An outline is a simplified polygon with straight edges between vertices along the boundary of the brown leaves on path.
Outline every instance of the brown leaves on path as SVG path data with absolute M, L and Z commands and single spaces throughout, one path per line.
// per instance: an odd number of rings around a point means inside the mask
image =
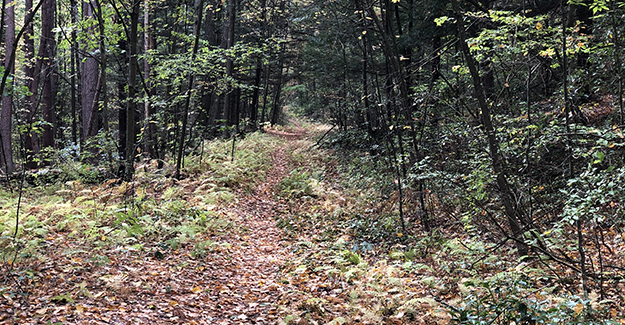
M 292 119 L 289 121 L 294 124 L 296 128 L 277 128 L 269 126 L 263 127 L 263 131 L 272 135 L 281 137 L 287 139 L 300 139 L 307 134 L 306 129 L 302 127 L 300 123 L 296 120 Z
M 47 240 L 49 248 L 42 260 L 19 266 L 25 279 L 15 279 L 20 285 L 21 290 L 4 290 L 0 300 L 0 324 L 40 324 L 60 322 L 64 324 L 277 324 L 279 316 L 276 303 L 282 295 L 284 284 L 280 282 L 280 269 L 284 262 L 294 259 L 287 242 L 282 240 L 282 231 L 276 227 L 273 215 L 289 210 L 284 205 L 273 199 L 273 190 L 286 171 L 286 161 L 282 146 L 273 153 L 274 167 L 259 185 L 248 195 L 239 188 L 236 202 L 219 209 L 237 221 L 238 230 L 214 235 L 207 234 L 195 235 L 205 239 L 200 255 L 197 246 L 181 244 L 177 249 L 164 249 L 161 243 L 146 243 L 139 248 L 132 245 L 104 249 L 95 247 L 89 242 L 64 234 L 60 235 L 50 234 Z

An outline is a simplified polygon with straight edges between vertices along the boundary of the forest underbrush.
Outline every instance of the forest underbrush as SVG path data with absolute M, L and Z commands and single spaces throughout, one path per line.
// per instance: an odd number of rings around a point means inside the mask
M 622 324 L 625 282 L 614 267 L 620 265 L 625 248 L 619 224 L 597 224 L 606 228 L 581 227 L 586 237 L 587 278 L 583 284 L 578 264 L 579 250 L 570 239 L 577 230 L 576 223 L 540 220 L 541 225 L 553 225 L 547 230 L 530 229 L 525 235 L 531 254 L 520 259 L 513 238 L 505 238 L 505 229 L 494 229 L 500 216 L 477 205 L 467 205 L 459 193 L 430 186 L 420 192 L 406 185 L 399 194 L 398 181 L 382 157 L 369 150 L 340 150 L 330 126 L 298 121 L 287 126 L 250 134 L 243 139 L 207 141 L 184 159 L 183 179 L 172 179 L 172 166 L 151 161 L 138 164 L 132 183 L 114 179 L 93 185 L 77 180 L 3 188 L 1 195 L 2 306 L 0 320 L 5 323 L 34 324 L 126 323 L 261 324 Z M 416 170 L 433 177 L 425 166 L 415 166 Z M 584 180 L 593 184 L 598 181 L 589 174 Z M 468 179 L 482 175 L 476 170 Z M 606 208 L 619 203 L 609 200 Z
M 97 184 L 84 183 L 81 179 L 45 182 L 41 177 L 37 182 L 12 183 L 3 187 L 0 196 L 2 209 L 0 214 L 1 294 L 0 322 L 25 324 L 32 323 L 134 322 L 130 314 L 132 301 L 143 301 L 145 297 L 185 293 L 198 294 L 215 289 L 197 284 L 209 267 L 201 261 L 212 253 L 225 260 L 232 246 L 225 237 L 249 232 L 241 214 L 234 209 L 240 199 L 262 182 L 273 165 L 270 153 L 284 141 L 258 132 L 237 140 L 218 140 L 207 142 L 185 158 L 183 172 L 186 177 L 180 180 L 171 178 L 173 167 L 167 162 L 161 169 L 155 160 L 137 164 L 135 175 L 131 183 L 113 179 Z M 169 323 L 185 319 L 179 307 L 186 302 L 182 299 L 167 299 L 140 306 L 151 314 L 166 314 L 160 321 L 146 316 L 146 323 Z M 204 323 L 196 316 L 185 318 L 191 323 Z M 170 272 L 179 271 L 178 278 L 172 283 Z M 192 283 L 186 287 L 180 286 L 179 281 Z
M 411 171 L 413 179 L 436 179 L 450 188 L 433 187 L 423 189 L 423 201 L 414 187 L 407 185 L 399 192 L 392 164 L 370 150 L 360 150 L 354 137 L 345 142 L 347 131 L 328 138 L 322 151 L 306 151 L 308 144 L 292 144 L 291 173 L 280 182 L 280 196 L 288 202 L 291 214 L 278 219 L 278 225 L 294 240 L 300 243 L 294 247 L 298 259 L 286 265 L 290 283 L 299 283 L 301 288 L 284 307 L 285 324 L 613 324 L 624 323 L 623 296 L 625 286 L 618 267 L 624 247 L 621 223 L 589 224 L 579 227 L 585 236 L 584 249 L 586 264 L 582 280 L 576 222 L 572 221 L 560 222 L 568 213 L 557 207 L 524 234 L 530 250 L 528 256 L 519 256 L 514 239 L 509 236 L 491 202 L 481 206 L 462 195 L 477 188 L 455 191 L 450 176 L 418 165 Z M 477 169 L 463 179 L 477 178 Z M 480 183 L 478 192 L 491 185 Z M 608 206 L 618 204 L 608 198 Z M 592 183 L 602 187 L 596 178 Z

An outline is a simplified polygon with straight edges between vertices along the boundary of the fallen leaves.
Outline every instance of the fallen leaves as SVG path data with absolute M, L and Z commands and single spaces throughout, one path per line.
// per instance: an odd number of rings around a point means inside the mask
M 92 205 L 98 202 L 89 193 L 109 194 L 109 203 L 122 193 L 131 192 L 141 195 L 171 195 L 192 207 L 203 206 L 205 222 L 218 222 L 210 216 L 227 216 L 227 227 L 215 226 L 196 233 L 176 242 L 168 238 L 151 239 L 138 236 L 121 242 L 109 214 L 100 217 L 105 230 L 83 238 L 87 225 L 71 220 L 40 237 L 48 249 L 42 257 L 28 265 L 17 265 L 15 270 L 30 270 L 14 274 L 27 291 L 22 294 L 0 288 L 0 322 L 27 324 L 62 322 L 66 324 L 106 323 L 125 324 L 277 324 L 447 324 L 451 317 L 436 299 L 458 304 L 471 289 L 465 285 L 465 276 L 449 276 L 465 265 L 461 251 L 455 252 L 452 244 L 462 246 L 461 238 L 447 242 L 447 250 L 422 255 L 397 246 L 386 250 L 367 242 L 359 242 L 356 235 L 337 232 L 338 226 L 350 212 L 353 201 L 328 183 L 317 182 L 316 197 L 299 201 L 275 197 L 276 186 L 294 166 L 303 163 L 293 158 L 294 154 L 310 147 L 309 143 L 297 140 L 298 136 L 280 134 L 294 141 L 278 147 L 272 152 L 273 168 L 253 189 L 234 188 L 228 189 L 237 199 L 207 204 L 200 198 L 186 199 L 185 195 L 204 195 L 218 186 L 211 182 L 189 179 L 179 182 L 177 190 L 168 190 L 169 183 L 165 180 L 150 181 L 154 186 L 139 190 L 127 182 L 116 188 L 87 190 L 79 184 L 70 184 L 80 192 L 68 190 L 58 194 Z M 88 213 L 68 204 L 61 206 L 63 213 L 72 213 L 80 220 Z M 404 240 L 412 234 L 392 229 L 389 233 L 397 240 Z M 496 271 L 492 264 L 481 263 L 474 269 L 487 273 Z M 185 206 L 175 217 L 183 221 L 193 210 Z M 571 309 L 578 314 L 583 311 L 583 305 L 576 305 Z M 38 207 L 31 212 L 41 211 L 54 212 L 48 207 Z M 283 221 L 284 230 L 276 227 L 276 219 Z M 624 290 L 616 285 L 614 290 Z

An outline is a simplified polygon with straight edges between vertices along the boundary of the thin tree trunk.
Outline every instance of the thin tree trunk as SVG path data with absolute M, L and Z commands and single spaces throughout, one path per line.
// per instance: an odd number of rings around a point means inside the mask
M 580 256 L 580 267 L 582 279 L 582 287 L 584 300 L 588 300 L 588 292 L 589 292 L 587 283 L 588 281 L 587 277 L 586 264 L 586 258 L 584 246 L 584 239 L 582 231 L 583 223 L 583 219 L 581 218 L 576 221 L 577 234 L 578 248 L 578 252 Z
M 118 143 L 118 152 L 120 156 L 125 162 L 126 152 L 126 145 L 127 137 L 126 133 L 127 129 L 127 99 L 128 99 L 125 87 L 127 83 L 127 79 L 124 75 L 124 71 L 127 71 L 127 60 L 121 60 L 119 70 L 117 84 L 118 100 L 119 104 L 118 117 L 118 130 L 119 134 Z M 119 47 L 121 51 L 127 51 L 127 41 L 121 40 L 119 43 Z
M 264 83 L 263 81 L 264 87 L 263 102 L 261 114 L 261 124 L 267 122 L 266 118 L 267 104 L 269 93 L 269 82 L 270 68 L 269 66 L 265 68 L 264 77 Z
M 12 174 L 14 171 L 13 154 L 11 140 L 11 131 L 12 125 L 11 121 L 12 115 L 12 93 L 5 96 L 3 91 L 2 104 L 0 116 L 0 148 L 1 160 L 0 165 L 4 165 L 6 175 Z M 15 6 L 11 4 L 4 8 L 5 14 L 4 22 L 6 23 L 5 46 L 5 73 L 14 74 L 15 70 L 15 56 L 10 54 L 14 51 L 15 43 Z
M 144 6 L 143 13 L 143 49 L 146 57 L 143 60 L 143 78 L 145 81 L 146 89 L 145 100 L 143 103 L 143 140 L 144 144 L 143 148 L 146 158 L 155 157 L 154 142 L 153 138 L 154 136 L 154 129 L 152 123 L 150 123 L 150 118 L 152 117 L 150 103 L 150 88 L 152 87 L 150 79 L 150 64 L 148 61 L 147 56 L 152 47 L 152 36 L 150 33 L 150 3 L 148 0 L 144 0 L 143 5 Z
M 256 62 L 256 69 L 255 73 L 254 86 L 252 96 L 252 101 L 250 109 L 250 120 L 253 130 L 256 130 L 258 127 L 259 105 L 260 93 L 261 81 L 263 66 L 262 61 L 259 57 Z
M 33 120 L 38 104 L 38 91 L 41 67 L 39 59 L 35 61 L 34 30 L 32 24 L 25 24 L 24 23 L 25 37 L 24 43 L 25 45 L 25 62 L 24 66 L 25 84 L 29 91 L 30 95 L 25 97 L 25 110 L 23 116 L 23 122 L 27 127 L 23 135 L 24 139 L 25 168 L 30 169 L 37 168 L 37 163 L 34 156 L 38 153 L 38 140 L 37 133 L 32 130 Z M 25 0 L 25 21 L 33 20 L 35 12 L 32 8 L 32 0 Z M 45 0 L 40 0 L 40 5 L 44 4 Z
M 278 123 L 281 112 L 281 92 L 282 90 L 283 64 L 284 66 L 282 48 L 280 51 L 280 56 L 278 66 L 278 78 L 274 88 L 273 105 L 271 113 L 271 117 L 270 122 L 272 126 Z
M 474 87 L 474 92 L 481 110 L 481 118 L 483 127 L 487 137 L 489 150 L 496 179 L 499 190 L 502 194 L 502 199 L 509 225 L 513 235 L 518 253 L 521 257 L 527 256 L 528 252 L 528 247 L 523 238 L 522 227 L 523 215 L 519 207 L 514 204 L 514 196 L 507 180 L 507 176 L 502 166 L 498 151 L 498 143 L 495 137 L 495 133 L 490 114 L 490 109 L 486 101 L 479 74 L 476 65 L 467 45 L 464 27 L 464 20 L 458 4 L 458 0 L 451 0 L 453 10 L 455 14 L 457 23 L 459 42 L 471 74 Z
M 150 65 L 146 57 L 144 59 L 144 77 L 146 84 L 147 91 L 144 103 L 144 123 L 143 127 L 144 137 L 144 151 L 147 158 L 156 157 L 153 136 L 154 138 L 154 128 L 152 123 L 150 123 L 151 116 L 150 93 L 151 86 L 150 75 Z M 149 2 L 148 0 L 144 0 L 144 50 L 146 55 L 153 47 L 153 43 L 150 28 L 149 19 L 150 13 Z
M 221 47 L 225 49 L 230 49 L 234 44 L 234 33 L 236 10 L 236 0 L 227 0 L 227 20 L 224 24 L 222 38 Z M 226 75 L 228 79 L 228 88 L 224 96 L 224 116 L 227 120 L 227 125 L 231 126 L 239 122 L 233 120 L 233 91 L 230 82 L 234 74 L 234 61 L 228 56 L 226 59 Z
M 256 62 L 256 67 L 254 83 L 254 88 L 252 96 L 252 102 L 250 112 L 250 120 L 252 124 L 253 129 L 257 129 L 258 125 L 259 112 L 260 92 L 261 83 L 262 79 L 263 65 L 260 54 Z M 264 37 L 267 27 L 267 19 L 266 0 L 261 0 L 260 7 L 261 7 L 262 27 L 262 31 Z
M 124 176 L 127 181 L 132 179 L 134 172 L 135 135 L 135 119 L 136 101 L 135 103 L 137 76 L 137 54 L 138 28 L 139 10 L 141 2 L 140 0 L 133 0 L 132 7 L 132 11 L 130 15 L 130 28 L 128 37 L 129 47 L 129 69 L 128 92 L 128 96 L 126 116 L 126 153 L 125 151 L 126 166 Z
M 107 56 L 105 32 L 105 23 L 101 4 L 100 0 L 95 0 L 91 3 L 94 4 L 96 9 L 95 14 L 98 20 L 99 32 L 100 69 L 99 83 L 100 89 L 97 91 L 101 100 L 101 105 L 98 105 L 95 110 L 97 112 L 101 111 L 99 115 L 102 116 L 103 128 L 108 134 L 109 130 L 108 111 L 107 113 L 108 103 L 107 72 L 107 64 L 108 60 Z
M 1 36 L 4 32 L 5 21 L 6 17 L 5 18 L 7 4 L 7 0 L 2 0 L 2 7 L 0 13 L 0 34 Z M 7 55 L 8 52 L 5 52 L 5 55 Z
M 623 84 L 622 71 L 621 52 L 619 35 L 618 31 L 619 25 L 617 22 L 616 13 L 617 6 L 616 5 L 616 1 L 609 2 L 611 6 L 610 10 L 611 24 L 613 34 L 614 44 L 613 56 L 615 61 L 616 67 L 616 73 L 618 80 L 618 96 L 619 118 L 621 125 L 625 123 L 625 115 L 623 99 Z
M 185 99 L 185 104 L 182 119 L 182 126 L 180 134 L 180 139 L 178 145 L 178 150 L 176 164 L 175 178 L 179 179 L 180 175 L 183 156 L 185 145 L 185 136 L 187 124 L 190 101 L 193 94 L 193 89 L 195 78 L 195 73 L 191 72 L 189 76 L 187 92 Z M 195 0 L 196 22 L 194 28 L 194 45 L 192 50 L 191 63 L 195 60 L 199 47 L 199 42 L 200 30 L 203 13 L 203 6 L 204 0 Z
M 70 88 L 71 96 L 71 118 L 72 140 L 74 144 L 78 144 L 77 108 L 76 107 L 77 100 L 76 87 L 76 73 L 77 57 L 78 53 L 76 44 L 77 42 L 77 35 L 75 29 L 72 29 L 71 34 L 70 74 L 71 90 Z M 76 25 L 78 20 L 78 10 L 76 0 L 70 0 L 70 7 L 71 13 L 70 13 L 72 25 Z

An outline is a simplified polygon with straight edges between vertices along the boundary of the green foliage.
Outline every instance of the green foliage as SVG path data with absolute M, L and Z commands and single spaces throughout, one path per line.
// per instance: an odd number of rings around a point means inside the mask
M 215 242 L 211 240 L 206 240 L 208 241 L 203 241 L 196 243 L 194 249 L 191 253 L 191 256 L 195 258 L 202 258 L 206 256 L 209 252 L 213 250 L 213 246 L 215 245 Z
M 71 293 L 64 293 L 66 294 L 57 295 L 53 297 L 50 298 L 50 301 L 57 304 L 76 303 L 70 294 Z
M 487 280 L 469 280 L 459 283 L 460 289 L 465 295 L 460 305 L 452 306 L 448 309 L 453 318 L 453 322 L 459 324 L 559 324 L 616 324 L 616 322 L 604 319 L 593 309 L 594 302 L 586 301 L 576 296 L 563 298 L 554 297 L 542 290 L 532 288 L 526 280 L 516 272 L 498 274 Z
M 620 202 L 620 198 L 625 197 L 625 191 L 621 185 L 625 180 L 625 167 L 621 167 L 616 169 L 612 166 L 602 170 L 590 165 L 589 168 L 577 177 L 569 180 L 567 188 L 561 190 L 562 194 L 566 199 L 561 221 L 567 224 L 572 224 L 576 221 L 582 219 L 590 221 L 594 224 L 599 223 L 604 223 L 609 226 L 619 224 L 624 221 L 625 213 L 622 205 L 616 202 Z M 593 164 L 601 164 L 606 156 L 601 152 L 597 152 Z
M 278 140 L 266 136 L 259 132 L 255 132 L 246 136 L 243 140 L 237 141 L 233 158 L 232 155 L 232 140 L 218 140 L 212 141 L 202 147 L 199 152 L 195 152 L 186 158 L 184 172 L 202 175 L 203 183 L 197 190 L 199 195 L 205 188 L 215 192 L 226 189 L 240 186 L 248 189 L 259 180 L 271 167 L 271 157 L 266 154 L 267 150 L 276 145 Z
M 303 171 L 300 167 L 291 171 L 288 176 L 281 180 L 278 186 L 281 195 L 287 198 L 300 198 L 303 196 L 315 196 L 315 187 L 319 182 L 308 173 L 309 172 Z

